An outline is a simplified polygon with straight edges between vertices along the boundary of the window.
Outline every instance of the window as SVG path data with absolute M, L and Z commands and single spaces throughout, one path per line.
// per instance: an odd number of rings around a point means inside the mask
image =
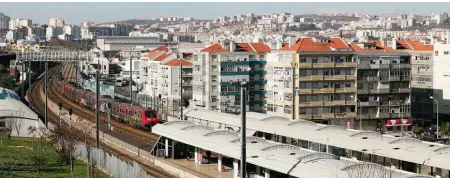
M 318 59 L 317 58 L 313 58 L 312 61 L 314 63 L 318 63 Z
M 318 75 L 318 70 L 312 70 L 312 75 Z
M 351 88 L 351 83 L 349 82 L 345 82 L 345 87 L 349 88 L 350 86 Z
M 301 58 L 301 61 L 299 62 L 306 62 L 306 58 Z
M 435 51 L 435 55 L 438 55 L 440 53 L 437 51 Z
M 444 55 L 448 55 L 449 53 L 449 51 L 444 51 Z

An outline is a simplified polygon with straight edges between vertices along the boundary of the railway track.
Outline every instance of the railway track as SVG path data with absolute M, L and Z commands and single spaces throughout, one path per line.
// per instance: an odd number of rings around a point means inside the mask
M 150 132 L 142 130 L 132 126 L 115 121 L 115 117 L 111 117 L 111 125 L 114 129 L 116 131 L 138 140 L 145 142 L 152 147 L 156 142 L 158 140 L 159 136 Z M 56 102 L 62 102 L 64 107 L 67 109 L 72 108 L 74 114 L 76 114 L 82 118 L 90 120 L 91 122 L 95 122 L 95 118 L 91 118 L 96 116 L 95 112 L 72 101 L 66 98 L 53 87 L 51 87 L 50 90 L 49 98 Z M 100 127 L 104 127 L 104 128 L 108 129 L 108 119 L 107 115 L 99 114 L 99 121 Z M 68 75 L 71 71 L 67 71 L 67 68 L 63 68 L 63 77 Z M 74 68 L 69 68 L 72 69 Z
M 29 91 L 29 96 L 32 101 L 32 107 L 41 115 L 45 115 L 45 100 L 43 101 L 41 97 L 41 93 L 44 89 L 44 78 L 40 78 L 37 82 L 33 84 Z M 109 130 L 104 126 L 99 126 L 100 130 L 104 133 L 126 142 L 140 148 L 141 150 L 150 152 L 153 146 L 145 142 L 132 138 L 128 136 L 130 134 L 125 134 L 118 132 Z M 172 174 L 168 173 L 157 167 L 147 165 L 139 161 L 135 161 L 142 165 L 140 166 L 153 176 L 159 178 L 171 178 L 175 177 Z M 131 162 L 131 160 L 135 160 L 131 154 L 122 153 L 110 145 L 103 143 L 101 143 L 102 146 L 107 148 L 110 152 L 119 156 L 125 160 Z M 52 112 L 48 110 L 48 120 L 55 124 L 59 124 L 59 116 Z M 56 67 L 49 70 L 49 86 L 51 87 L 51 79 L 61 67 Z M 53 100 L 50 96 L 54 97 L 52 91 L 51 92 L 49 87 L 49 98 Z M 95 138 L 90 138 L 89 142 L 91 143 L 95 142 Z M 74 114 L 81 113 L 84 111 L 74 111 Z M 65 122 L 63 122 L 64 127 L 69 125 Z M 89 120 L 93 118 L 88 118 Z

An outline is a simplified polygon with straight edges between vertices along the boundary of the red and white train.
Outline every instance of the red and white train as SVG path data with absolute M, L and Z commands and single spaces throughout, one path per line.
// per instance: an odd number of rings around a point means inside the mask
M 99 112 L 106 114 L 107 112 L 107 107 L 111 108 L 111 115 L 120 121 L 128 124 L 130 123 L 140 128 L 146 129 L 160 122 L 160 118 L 158 117 L 158 113 L 154 110 L 136 105 L 131 106 L 129 103 L 120 102 L 114 99 L 108 98 L 99 98 L 99 103 L 100 105 Z M 95 110 L 96 106 L 96 93 L 82 89 L 79 89 L 69 84 L 62 82 L 55 78 L 55 84 L 59 92 L 69 99 L 85 107 Z

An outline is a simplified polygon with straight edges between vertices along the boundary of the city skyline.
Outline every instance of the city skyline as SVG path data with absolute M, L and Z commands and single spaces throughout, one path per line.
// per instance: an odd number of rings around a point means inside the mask
M 396 13 L 417 14 L 424 15 L 433 13 L 446 12 L 450 11 L 446 3 L 388 3 L 384 2 L 380 3 L 340 3 L 336 2 L 330 3 L 321 2 L 315 3 L 275 3 L 271 2 L 257 3 L 238 3 L 234 2 L 226 3 L 176 3 L 172 2 L 164 3 L 155 3 L 151 2 L 139 3 L 92 3 L 78 2 L 76 3 L 2 3 L 0 11 L 13 18 L 28 18 L 33 20 L 33 23 L 43 24 L 47 24 L 49 19 L 53 17 L 58 17 L 63 19 L 70 24 L 79 24 L 86 21 L 93 21 L 96 23 L 101 23 L 133 19 L 147 19 L 155 17 L 166 17 L 170 16 L 179 17 L 192 17 L 196 19 L 210 19 L 217 18 L 221 16 L 229 16 L 249 13 L 262 14 L 282 12 L 288 12 L 294 14 L 325 13 L 339 13 L 346 12 L 376 14 L 392 14 Z M 128 11 L 125 13 L 116 13 L 124 10 L 124 6 Z M 83 10 L 72 10 L 75 8 L 83 8 Z M 168 8 L 160 8 L 166 6 Z

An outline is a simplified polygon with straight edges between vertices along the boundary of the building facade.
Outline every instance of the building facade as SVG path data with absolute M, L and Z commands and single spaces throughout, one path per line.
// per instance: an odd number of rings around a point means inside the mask
M 47 26 L 56 28 L 58 27 L 61 28 L 64 28 L 65 22 L 63 19 L 57 18 L 51 18 L 49 21 L 49 25 Z
M 426 45 L 419 41 L 397 40 L 397 50 L 404 51 L 411 55 L 411 114 L 413 118 L 414 123 L 417 123 L 423 126 L 429 126 L 433 118 L 433 111 L 434 101 L 428 97 L 433 94 L 433 45 Z
M 450 103 L 450 94 L 448 93 L 450 90 L 450 44 L 434 44 L 433 61 L 433 97 L 438 101 L 438 105 L 434 104 L 433 109 L 434 118 L 435 120 L 437 111 L 439 111 L 439 119 L 441 124 L 447 120 L 450 116 L 450 109 L 449 111 Z M 437 121 L 432 121 L 432 124 L 435 125 Z
M 353 52 L 351 48 L 342 39 L 336 38 L 303 38 L 286 45 L 278 52 L 271 55 L 267 69 L 268 73 L 267 80 L 267 110 L 268 114 L 279 115 L 295 119 L 301 119 L 310 120 L 321 123 L 345 126 L 347 122 L 353 121 L 356 115 L 355 110 L 355 101 L 354 96 L 356 92 L 356 64 L 352 58 Z
M 353 127 L 358 127 L 359 119 L 362 120 L 361 125 L 363 130 L 373 130 L 391 133 L 400 133 L 409 129 L 411 124 L 411 89 L 410 84 L 411 74 L 410 76 L 411 69 L 410 54 L 396 50 L 397 45 L 395 40 L 389 42 L 377 40 L 377 41 L 351 45 L 355 52 L 355 58 L 358 63 L 357 69 L 358 83 L 357 87 L 358 115 L 358 119 Z
M 0 29 L 8 29 L 9 27 L 10 17 L 5 15 L 5 14 L 0 12 Z
M 228 42 L 230 43 L 215 44 L 194 53 L 193 60 L 194 77 L 193 84 L 193 97 L 194 103 L 198 106 L 202 106 L 210 110 L 231 113 L 240 113 L 240 105 L 241 99 L 240 94 L 242 82 L 246 84 L 248 92 L 248 111 L 252 111 L 265 113 L 265 92 L 264 87 L 266 82 L 265 77 L 266 72 L 265 67 L 267 54 L 270 50 L 269 46 L 262 43 L 240 43 Z

